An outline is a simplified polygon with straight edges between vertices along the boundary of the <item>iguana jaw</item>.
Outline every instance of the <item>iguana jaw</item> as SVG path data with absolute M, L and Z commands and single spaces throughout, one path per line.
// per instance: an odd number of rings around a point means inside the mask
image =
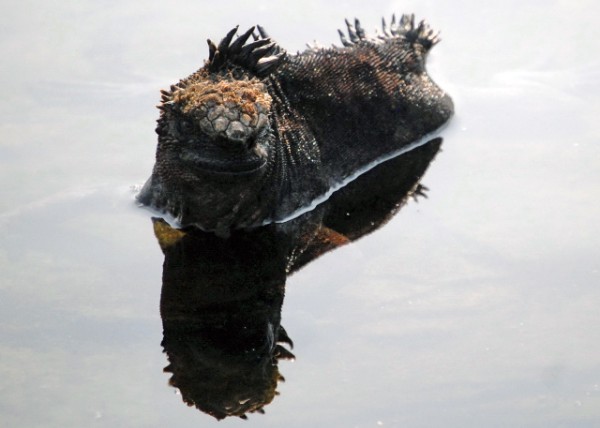
M 224 150 L 214 149 L 207 153 L 199 150 L 191 149 L 182 150 L 179 156 L 183 164 L 187 165 L 193 169 L 197 169 L 200 174 L 210 175 L 239 176 L 247 177 L 261 172 L 267 164 L 268 158 L 266 147 L 261 143 L 249 150 L 244 150 L 237 153 L 233 153 L 229 150 Z

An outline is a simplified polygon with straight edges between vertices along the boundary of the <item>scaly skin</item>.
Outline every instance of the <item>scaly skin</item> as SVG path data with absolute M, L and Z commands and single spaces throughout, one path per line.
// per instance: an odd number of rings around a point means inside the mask
M 184 226 L 194 226 L 226 237 L 232 229 L 254 227 L 274 221 L 284 220 L 360 170 L 368 168 L 384 157 L 388 157 L 442 126 L 453 114 L 453 102 L 428 76 L 424 67 L 429 49 L 440 40 L 424 22 L 415 25 L 413 16 L 405 15 L 397 22 L 393 19 L 390 27 L 383 23 L 383 35 L 368 38 L 357 19 L 354 24 L 348 23 L 348 38 L 340 31 L 343 46 L 324 49 L 311 48 L 292 56 L 272 41 L 260 26 L 253 42 L 248 43 L 254 27 L 235 39 L 236 26 L 217 46 L 209 40 L 209 58 L 202 68 L 163 93 L 157 130 L 159 136 L 155 165 L 152 175 L 137 198 L 142 203 L 173 215 Z

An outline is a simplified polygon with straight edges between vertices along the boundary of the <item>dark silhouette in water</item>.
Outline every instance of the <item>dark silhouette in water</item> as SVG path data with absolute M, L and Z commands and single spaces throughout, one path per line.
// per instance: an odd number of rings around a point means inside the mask
M 288 348 L 293 344 L 281 323 L 281 313 L 287 276 L 326 252 L 353 241 L 381 227 L 412 197 L 422 196 L 424 188 L 418 183 L 442 144 L 438 138 L 377 166 L 336 192 L 324 203 L 304 215 L 285 223 L 273 223 L 259 228 L 234 230 L 227 240 L 194 227 L 179 229 L 171 228 L 163 219 L 153 219 L 155 233 L 165 257 L 160 308 L 164 331 L 163 347 L 170 361 L 165 371 L 171 373 L 170 384 L 180 390 L 184 402 L 220 419 L 230 416 L 246 417 L 246 413 L 259 412 L 277 396 L 277 385 L 283 378 L 279 372 L 278 361 L 294 357 Z

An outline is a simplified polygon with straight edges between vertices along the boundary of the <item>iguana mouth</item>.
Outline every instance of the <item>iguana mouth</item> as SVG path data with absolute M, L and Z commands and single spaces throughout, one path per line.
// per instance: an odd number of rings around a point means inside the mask
M 257 172 L 266 166 L 267 162 L 267 155 L 263 148 L 255 147 L 253 150 L 240 153 L 232 153 L 228 151 L 213 151 L 210 153 L 203 154 L 188 150 L 182 151 L 180 155 L 181 160 L 192 165 L 201 171 L 216 174 L 243 175 L 247 175 Z

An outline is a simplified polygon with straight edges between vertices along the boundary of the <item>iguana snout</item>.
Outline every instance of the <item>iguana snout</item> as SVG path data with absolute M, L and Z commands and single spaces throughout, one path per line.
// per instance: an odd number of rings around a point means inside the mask
M 225 79 L 214 82 L 208 77 L 207 79 L 178 90 L 173 95 L 173 100 L 184 114 L 192 120 L 206 136 L 222 141 L 231 142 L 234 147 L 240 143 L 245 146 L 253 145 L 257 136 L 268 124 L 268 115 L 272 100 L 264 84 L 255 79 L 247 80 L 235 80 Z

